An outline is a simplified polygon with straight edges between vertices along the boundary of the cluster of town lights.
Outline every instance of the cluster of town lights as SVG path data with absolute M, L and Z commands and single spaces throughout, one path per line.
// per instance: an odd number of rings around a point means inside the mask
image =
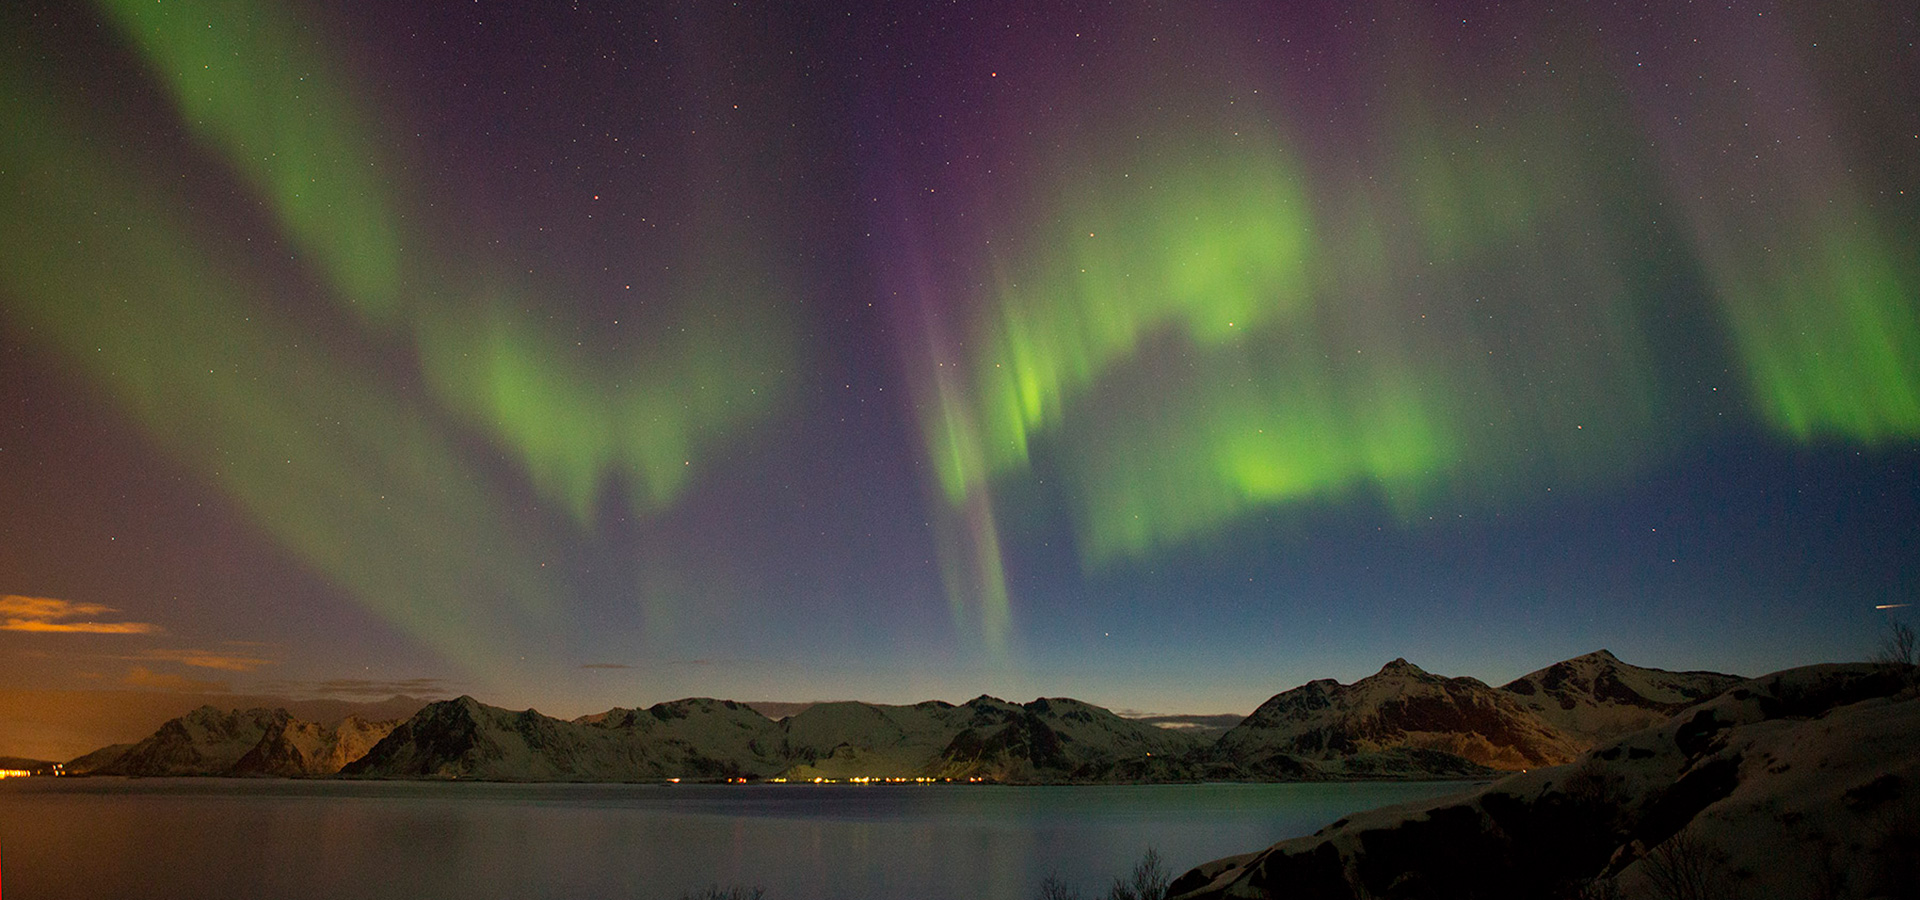
M 64 764 L 54 763 L 48 768 L 37 772 L 32 770 L 22 769 L 12 769 L 0 768 L 0 779 L 27 777 L 38 775 L 47 775 L 58 776 L 65 775 Z

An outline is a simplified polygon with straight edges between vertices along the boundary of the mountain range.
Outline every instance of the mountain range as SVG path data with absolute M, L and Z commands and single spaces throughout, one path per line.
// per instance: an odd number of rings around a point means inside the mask
M 852 702 L 814 703 L 777 720 L 734 700 L 685 699 L 638 709 L 618 708 L 570 720 L 489 706 L 470 697 L 428 703 L 406 720 L 374 723 L 350 716 L 331 726 L 301 721 L 280 708 L 225 712 L 206 706 L 171 721 L 139 744 L 103 748 L 66 764 L 71 773 L 137 775 L 263 775 L 559 781 L 954 779 L 1012 782 L 1107 782 L 1472 777 L 1565 763 L 1600 742 L 1640 728 L 1740 683 L 1737 676 L 1632 667 L 1603 650 L 1544 668 L 1496 689 L 1475 679 L 1435 676 L 1400 658 L 1350 685 L 1320 679 L 1277 695 L 1227 730 L 1161 727 L 1070 698 L 1041 698 L 1022 705 L 983 695 L 960 705 L 936 701 L 901 706 Z

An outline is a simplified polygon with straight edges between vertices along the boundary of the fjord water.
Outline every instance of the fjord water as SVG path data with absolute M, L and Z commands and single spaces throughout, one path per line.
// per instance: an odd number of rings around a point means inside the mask
M 708 884 L 764 887 L 767 900 L 1011 900 L 1035 897 L 1042 878 L 1054 872 L 1092 895 L 1154 846 L 1175 874 L 1201 862 L 1309 832 L 1353 811 L 1449 794 L 1467 787 L 1459 783 L 1243 784 L 1030 787 L 934 785 L 565 785 L 209 779 L 31 779 L 0 782 L 0 874 L 10 894 L 25 898 L 409 898 L 550 898 L 672 900 Z

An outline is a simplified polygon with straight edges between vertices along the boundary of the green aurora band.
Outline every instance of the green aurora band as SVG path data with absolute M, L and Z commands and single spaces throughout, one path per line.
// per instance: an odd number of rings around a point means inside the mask
M 115 399 L 171 455 L 234 498 L 274 540 L 400 629 L 477 674 L 504 657 L 504 636 L 540 632 L 536 622 L 568 611 L 569 590 L 547 561 L 563 558 L 562 529 L 528 525 L 493 500 L 484 466 L 468 455 L 445 412 L 482 431 L 523 468 L 531 486 L 587 528 L 608 481 L 618 475 L 638 510 L 660 511 L 682 495 L 704 459 L 765 414 L 783 390 L 795 342 L 788 324 L 770 312 L 771 280 L 748 272 L 749 252 L 702 257 L 674 283 L 638 285 L 671 308 L 623 344 L 585 342 L 586 327 L 552 312 L 551 287 L 501 275 L 498 260 L 422 230 L 406 234 L 394 162 L 375 151 L 377 129 L 325 61 L 315 33 L 273 5 L 203 0 L 162 4 L 101 2 L 167 89 L 190 132 L 263 201 L 323 287 L 365 329 L 362 347 L 332 346 L 259 300 L 277 291 L 248 275 L 231 239 L 167 185 L 168 174 L 113 156 L 115 125 L 11 56 L 5 65 L 0 168 L 8 255 L 0 279 L 10 297 L 8 313 Z M 429 398 L 384 382 L 349 360 L 387 352 L 395 333 L 412 344 Z M 752 245 L 753 235 L 709 233 L 700 247 Z M 673 598 L 642 596 L 650 622 L 661 624 Z
M 1508 206 L 1505 215 L 1439 222 L 1417 200 L 1410 215 L 1356 189 L 1331 209 L 1316 208 L 1295 155 L 1269 148 L 1189 149 L 1110 168 L 1127 174 L 1074 190 L 1018 260 L 1000 262 L 988 324 L 973 340 L 971 407 L 932 419 L 928 440 L 946 496 L 959 504 L 995 477 L 1024 470 L 1043 437 L 1068 478 L 1084 555 L 1090 563 L 1143 554 L 1211 532 L 1256 508 L 1312 498 L 1338 498 L 1365 486 L 1407 517 L 1455 485 L 1490 487 L 1529 467 L 1570 479 L 1617 469 L 1621 449 L 1646 438 L 1655 408 L 1649 361 L 1627 286 L 1575 238 L 1583 210 Z M 1497 153 L 1420 173 L 1426 192 L 1468 193 L 1508 171 Z M 1501 186 L 1504 198 L 1529 196 L 1525 187 Z
M 1695 253 L 1711 282 L 1759 415 L 1771 427 L 1800 442 L 1835 438 L 1870 446 L 1908 440 L 1920 434 L 1920 258 L 1910 232 L 1904 235 L 1863 197 L 1911 194 L 1911 185 L 1846 151 L 1846 128 L 1811 67 L 1802 41 L 1782 23 L 1747 16 L 1730 27 L 1702 27 L 1704 50 L 1728 60 L 1723 77 L 1702 84 L 1677 99 L 1666 120 L 1691 123 L 1663 134 L 1673 194 L 1688 218 Z M 1856 60 L 1846 67 L 1870 74 L 1867 88 L 1880 94 L 1883 67 Z M 1839 27 L 1871 28 L 1871 22 L 1855 21 Z M 1899 137 L 1915 140 L 1909 122 Z
M 510 649 L 502 641 L 559 610 L 563 587 L 538 561 L 558 557 L 551 537 L 513 526 L 468 460 L 428 424 L 433 416 L 338 361 L 337 351 L 254 300 L 272 290 L 232 269 L 182 197 L 127 174 L 138 169 L 96 151 L 101 142 L 62 127 L 71 98 L 55 99 L 8 67 L 0 69 L 0 234 L 9 250 L 0 278 L 9 298 L 8 314 L 108 393 L 161 448 L 209 483 L 218 485 L 280 545 L 326 574 L 381 616 L 457 663 L 497 660 Z
M 1283 505 L 1371 496 L 1409 521 L 1445 505 L 1505 503 L 1540 490 L 1626 476 L 1679 445 L 1703 424 L 1686 420 L 1711 366 L 1660 355 L 1675 278 L 1647 261 L 1668 250 L 1641 232 L 1659 216 L 1657 193 L 1617 186 L 1660 183 L 1633 151 L 1631 118 L 1597 51 L 1564 41 L 1556 74 L 1490 89 L 1461 61 L 1382 48 L 1391 73 L 1378 102 L 1392 111 L 1358 167 L 1312 161 L 1267 125 L 1181 118 L 1095 130 L 1132 149 L 1073 159 L 1029 229 L 993 236 L 976 281 L 990 286 L 959 345 L 972 349 L 922 423 L 942 492 L 956 508 L 1035 469 L 1060 474 L 1087 567 L 1153 555 Z M 1771 238 L 1745 231 L 1752 210 L 1691 203 L 1698 256 L 1756 419 L 1797 442 L 1838 438 L 1870 445 L 1920 436 L 1920 330 L 1912 271 L 1890 249 L 1899 243 L 1855 201 L 1836 147 L 1821 156 L 1763 169 L 1741 193 L 1772 197 Z M 1436 22 L 1395 47 L 1444 47 Z M 1738 121 L 1761 114 L 1729 105 Z
M 245 0 L 190 0 L 162 4 L 143 0 L 96 0 L 97 7 L 135 44 L 177 105 L 180 119 L 204 143 L 218 152 L 272 209 L 294 243 L 313 254 L 342 299 L 373 321 L 389 319 L 402 311 L 402 233 L 387 181 L 396 170 L 370 138 L 374 130 L 319 44 L 283 5 Z
M 379 129 L 317 47 L 314 30 L 276 5 L 232 0 L 187 0 L 161 5 L 133 0 L 100 0 L 101 9 L 117 23 L 168 87 L 184 123 L 266 201 L 294 243 L 313 254 L 337 296 L 372 323 L 397 323 L 413 335 L 429 385 L 444 404 L 511 450 L 541 493 L 587 525 L 609 477 L 624 475 L 629 497 L 644 511 L 662 510 L 683 491 L 697 462 L 765 413 L 785 385 L 780 374 L 794 356 L 790 330 L 766 302 L 777 290 L 743 249 L 752 237 L 709 228 L 691 279 L 641 286 L 676 307 L 702 311 L 661 321 L 633 347 L 595 349 L 580 337 L 586 326 L 551 315 L 553 288 L 510 280 L 478 250 L 432 252 L 426 235 L 402 232 L 402 201 L 390 187 L 397 164 L 379 149 Z M 474 283 L 463 295 L 447 285 Z

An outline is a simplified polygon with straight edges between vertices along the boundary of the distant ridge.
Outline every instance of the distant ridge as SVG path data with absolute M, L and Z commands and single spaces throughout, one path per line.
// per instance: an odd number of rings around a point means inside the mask
M 5 756 L 0 756 L 0 769 L 15 771 L 23 771 L 36 774 L 51 773 L 57 764 L 53 761 L 21 757 Z
M 1720 673 L 1675 673 L 1629 666 L 1603 650 L 1556 664 L 1495 689 L 1475 679 L 1436 676 L 1401 658 L 1349 686 L 1324 678 L 1275 695 L 1231 728 L 1167 728 L 1070 698 L 1041 698 L 1021 705 L 985 695 L 958 705 L 935 700 L 903 706 L 841 701 L 794 705 L 777 722 L 750 704 L 701 697 L 639 709 L 617 708 L 571 720 L 489 706 L 470 696 L 426 704 L 404 720 L 374 724 L 352 715 L 332 726 L 300 720 L 282 708 L 224 712 L 207 706 L 172 721 L 138 744 L 97 750 L 68 764 L 70 772 L 139 775 L 204 774 L 558 781 L 955 779 L 1037 783 L 1472 777 L 1566 762 L 1598 741 L 1616 736 L 1741 681 Z

